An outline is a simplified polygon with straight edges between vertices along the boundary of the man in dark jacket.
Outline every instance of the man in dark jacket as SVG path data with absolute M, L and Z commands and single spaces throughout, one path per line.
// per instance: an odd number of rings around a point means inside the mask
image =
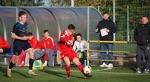
M 143 16 L 141 22 L 142 23 L 138 25 L 136 29 L 135 27 L 134 38 L 137 43 L 137 48 L 136 55 L 137 53 L 136 60 L 136 64 L 137 66 L 136 73 L 141 73 L 141 58 L 143 53 L 146 59 L 146 66 L 143 73 L 147 73 L 145 74 L 149 73 L 150 65 L 150 25 L 148 23 L 148 16 Z
M 113 41 L 113 33 L 117 32 L 116 31 L 116 26 L 114 22 L 110 19 L 109 20 L 109 15 L 106 11 L 103 15 L 103 20 L 99 22 L 97 28 L 96 26 L 95 32 L 98 33 L 100 32 L 99 39 L 99 40 L 108 41 Z M 101 52 L 102 58 L 104 60 L 113 60 L 114 59 L 113 52 L 108 52 L 110 53 L 105 52 Z M 113 49 L 113 44 L 111 43 L 106 43 L 108 44 L 101 43 L 100 46 L 101 50 L 105 50 L 112 51 Z M 102 65 L 99 66 L 102 67 L 113 67 L 113 63 L 111 62 L 109 62 L 108 66 L 104 61 Z

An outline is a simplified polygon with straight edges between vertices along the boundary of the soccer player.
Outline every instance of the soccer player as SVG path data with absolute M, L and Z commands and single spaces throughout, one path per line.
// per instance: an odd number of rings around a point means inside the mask
M 48 61 L 44 61 L 46 62 L 42 65 L 44 66 L 48 66 L 46 65 L 53 67 L 53 62 L 54 60 L 52 55 L 54 52 L 54 40 L 51 36 L 50 38 L 49 31 L 48 30 L 44 30 L 43 34 L 44 36 L 44 38 L 42 38 L 42 46 L 41 47 L 42 49 L 45 53 L 45 60 L 46 60 Z M 48 58 L 49 59 L 47 59 L 47 58 Z
M 34 55 L 35 59 L 37 59 L 41 58 L 44 54 L 44 53 L 41 49 L 41 45 L 39 41 L 35 38 L 31 32 L 28 32 L 29 40 L 28 41 L 33 49 L 34 49 L 33 52 L 34 50 Z M 36 52 L 37 52 L 37 53 L 36 54 Z
M 2 54 L 3 53 L 10 52 L 10 46 L 8 42 L 2 37 L 0 35 L 0 53 Z
M 75 28 L 73 24 L 70 24 L 68 27 L 68 29 L 62 32 L 60 36 L 60 41 L 58 43 L 58 49 L 60 52 L 62 60 L 64 61 L 66 65 L 66 68 L 67 78 L 71 77 L 70 76 L 70 61 L 71 61 L 76 64 L 79 70 L 83 73 L 84 77 L 85 78 L 92 77 L 92 75 L 86 74 L 84 72 L 83 68 L 84 68 L 82 64 L 80 62 L 78 57 L 76 53 L 73 49 L 72 46 L 73 42 L 73 38 L 75 30 Z
M 13 47 L 14 48 L 13 51 L 14 49 L 15 59 L 12 61 L 11 61 L 8 67 L 7 72 L 8 77 L 11 77 L 11 70 L 15 65 L 16 64 L 19 57 L 19 54 L 20 56 L 22 50 L 26 50 L 27 52 L 27 54 L 28 52 L 30 56 L 29 63 L 29 69 L 28 73 L 31 75 L 38 75 L 32 71 L 33 61 L 34 63 L 34 57 L 33 50 L 30 45 L 28 41 L 29 38 L 28 38 L 26 30 L 27 28 L 27 24 L 26 20 L 27 16 L 26 17 L 26 12 L 22 11 L 20 11 L 19 14 L 19 22 L 16 23 L 13 28 L 11 34 L 11 36 L 14 40 Z

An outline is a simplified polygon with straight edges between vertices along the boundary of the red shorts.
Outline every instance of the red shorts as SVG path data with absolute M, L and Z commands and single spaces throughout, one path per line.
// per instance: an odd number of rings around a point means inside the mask
M 74 58 L 78 58 L 77 54 L 76 53 L 73 49 L 68 49 L 70 50 L 59 51 L 61 52 L 60 56 L 61 54 L 61 59 L 64 59 L 64 57 L 68 57 L 72 62 Z

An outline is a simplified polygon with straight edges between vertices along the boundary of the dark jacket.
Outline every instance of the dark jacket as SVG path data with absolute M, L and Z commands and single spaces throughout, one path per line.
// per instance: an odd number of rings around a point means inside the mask
M 144 24 L 142 24 L 138 25 L 135 29 L 134 34 L 134 39 L 137 43 L 139 45 L 145 45 L 150 43 L 150 25 L 148 24 L 142 25 Z
M 99 33 L 101 29 L 106 28 L 110 30 L 110 33 L 109 31 L 108 35 L 102 37 L 100 32 L 99 39 L 101 40 L 112 41 L 113 39 L 113 33 L 116 33 L 116 26 L 114 22 L 110 19 L 108 20 L 104 20 L 103 18 L 103 20 L 99 22 L 97 28 L 98 28 L 98 32 L 96 33 Z

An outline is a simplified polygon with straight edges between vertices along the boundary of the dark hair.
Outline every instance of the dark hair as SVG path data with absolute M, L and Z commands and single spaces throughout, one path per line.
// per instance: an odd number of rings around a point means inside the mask
M 80 36 L 82 41 L 82 36 L 79 32 L 78 34 L 76 34 L 75 40 L 77 40 L 77 36 Z
M 26 35 L 31 36 L 33 35 L 32 32 L 27 32 L 29 33 Z
M 80 36 L 82 39 L 82 35 L 79 33 L 75 35 L 77 36 L 75 37 Z
M 110 15 L 109 14 L 108 12 L 104 12 L 103 15 L 106 14 Z
M 19 17 L 23 15 L 26 15 L 26 12 L 24 11 L 20 11 L 18 15 L 19 15 Z
M 50 32 L 46 29 L 42 32 L 44 33 L 48 32 L 48 33 Z
M 142 18 L 145 17 L 148 19 L 150 18 L 146 15 L 143 15 Z
M 75 30 L 75 26 L 73 24 L 69 24 L 71 25 L 68 25 L 68 29 L 71 30 Z

